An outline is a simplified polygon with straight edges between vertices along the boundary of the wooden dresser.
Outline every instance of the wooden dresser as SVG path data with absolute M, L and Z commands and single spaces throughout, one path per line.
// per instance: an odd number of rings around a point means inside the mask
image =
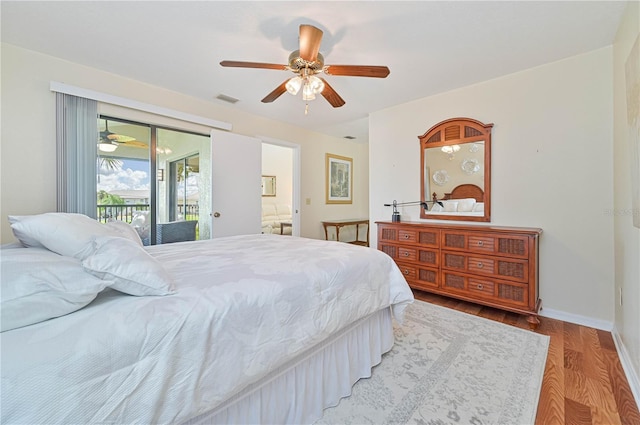
M 414 222 L 378 222 L 378 249 L 390 255 L 396 262 L 412 288 L 448 296 L 526 315 L 531 328 L 535 329 L 539 323 L 538 314 L 541 302 L 538 293 L 538 248 L 541 229 L 533 228 L 478 226 Z

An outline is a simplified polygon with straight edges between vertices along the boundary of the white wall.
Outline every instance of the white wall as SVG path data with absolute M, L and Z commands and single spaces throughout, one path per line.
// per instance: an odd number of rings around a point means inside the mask
M 344 139 L 327 136 L 286 124 L 239 112 L 234 109 L 180 94 L 154 86 L 3 43 L 1 47 L 1 71 L 2 95 L 0 179 L 0 240 L 4 243 L 14 240 L 6 218 L 10 214 L 32 214 L 55 211 L 55 97 L 48 87 L 52 80 L 191 114 L 231 123 L 234 133 L 252 136 L 263 136 L 301 144 L 301 188 L 302 208 L 300 232 L 303 237 L 324 238 L 320 221 L 328 218 L 365 216 L 368 209 L 368 186 L 367 147 Z M 354 158 L 354 201 L 352 205 L 329 206 L 324 204 L 324 156 L 328 152 Z M 208 128 L 135 111 L 129 110 L 124 118 L 176 127 L 208 134 Z M 110 105 L 100 105 L 100 112 L 118 117 L 124 117 L 113 111 L 123 111 Z M 308 197 L 310 205 L 304 203 Z
M 639 210 L 632 210 L 631 193 L 631 163 L 629 129 L 627 118 L 625 66 L 632 47 L 640 35 L 640 2 L 629 2 L 617 34 L 614 46 L 614 180 L 615 194 L 614 198 L 615 246 L 615 295 L 621 290 L 623 295 L 623 302 L 621 306 L 617 296 L 615 304 L 615 335 L 620 338 L 624 347 L 621 355 L 624 365 L 628 365 L 633 371 L 630 383 L 635 390 L 636 401 L 640 404 L 640 229 L 633 227 L 632 214 L 640 214 Z
M 613 320 L 613 217 L 606 213 L 613 204 L 612 48 L 604 48 L 592 52 L 453 91 L 422 99 L 372 114 L 370 118 L 370 168 L 377 171 L 370 176 L 370 211 L 373 220 L 390 220 L 391 209 L 382 205 L 395 199 L 399 202 L 420 200 L 420 151 L 417 137 L 440 121 L 455 117 L 467 117 L 494 124 L 492 132 L 492 224 L 543 228 L 540 249 L 540 291 L 543 309 L 550 309 L 610 324 Z M 419 220 L 419 207 L 408 207 L 401 211 L 404 220 Z

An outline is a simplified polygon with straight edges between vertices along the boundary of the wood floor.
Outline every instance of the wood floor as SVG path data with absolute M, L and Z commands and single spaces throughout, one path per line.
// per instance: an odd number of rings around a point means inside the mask
M 541 324 L 535 332 L 550 336 L 550 343 L 537 414 L 536 425 L 548 425 L 555 424 L 578 425 L 588 424 L 599 425 L 640 425 L 640 415 L 619 359 L 611 333 L 562 321 L 541 317 Z M 526 317 L 516 314 L 414 290 L 415 298 L 425 301 L 529 330 Z

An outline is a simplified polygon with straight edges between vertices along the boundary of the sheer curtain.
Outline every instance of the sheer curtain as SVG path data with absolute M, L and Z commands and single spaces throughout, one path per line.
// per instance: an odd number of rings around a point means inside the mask
M 97 211 L 96 180 L 98 127 L 97 120 L 98 116 L 97 107 L 97 101 L 61 93 L 56 93 L 56 139 L 57 161 L 57 211 L 62 212 L 82 213 L 96 219 Z

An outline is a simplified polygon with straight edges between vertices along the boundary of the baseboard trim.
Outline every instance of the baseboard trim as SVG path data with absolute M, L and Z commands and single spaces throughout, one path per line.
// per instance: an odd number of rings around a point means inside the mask
M 539 313 L 541 316 L 581 325 L 611 332 L 613 329 L 613 323 L 609 321 L 596 319 L 589 317 L 568 313 L 554 309 L 542 308 Z
M 629 354 L 617 330 L 614 325 L 612 332 L 613 339 L 624 371 L 637 406 L 640 407 L 640 379 L 634 367 Z

